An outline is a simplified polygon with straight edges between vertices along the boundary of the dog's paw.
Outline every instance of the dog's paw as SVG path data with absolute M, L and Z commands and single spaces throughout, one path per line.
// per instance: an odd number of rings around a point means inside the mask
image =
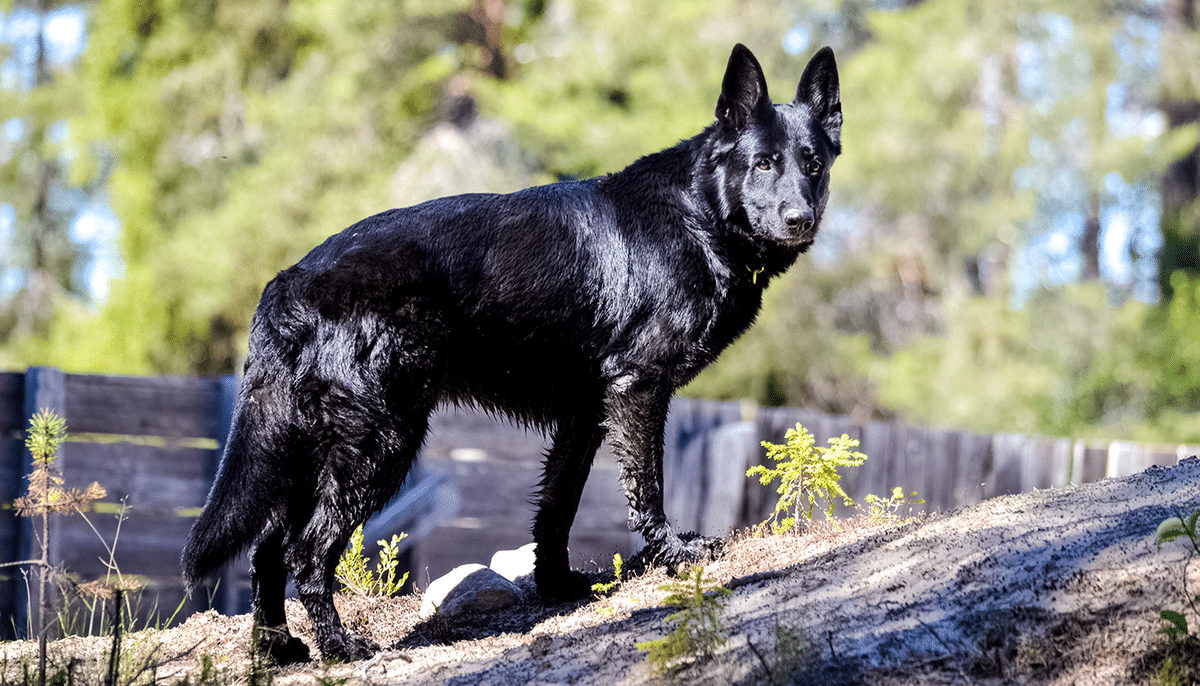
M 284 626 L 282 630 L 276 627 L 265 628 L 260 627 L 259 634 L 258 649 L 277 665 L 281 666 L 310 661 L 311 655 L 308 646 L 300 639 L 291 635 Z
M 587 576 L 574 570 L 558 571 L 551 573 L 545 573 L 535 570 L 535 580 L 539 597 L 545 601 L 552 602 L 561 602 L 586 597 L 591 594 L 591 581 Z
M 678 576 L 687 572 L 690 567 L 716 559 L 720 556 L 724 546 L 724 539 L 701 536 L 693 531 L 676 536 L 672 536 L 662 543 L 659 548 L 651 557 L 653 563 L 667 568 L 672 575 Z
M 333 636 L 321 646 L 321 652 L 325 662 L 338 662 L 345 663 L 368 659 L 381 650 L 379 644 L 363 636 L 343 631 Z

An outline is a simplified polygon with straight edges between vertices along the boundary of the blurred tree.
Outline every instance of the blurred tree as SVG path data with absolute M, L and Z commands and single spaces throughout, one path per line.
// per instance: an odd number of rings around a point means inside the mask
M 855 110 L 870 114 L 847 126 L 843 145 L 848 151 L 836 177 L 839 189 L 851 203 L 873 213 L 873 243 L 887 264 L 875 266 L 907 296 L 918 311 L 926 310 L 919 300 L 941 297 L 949 291 L 995 293 L 1007 291 L 1007 252 L 1016 240 L 1019 221 L 1028 215 L 1032 196 L 1015 187 L 1012 174 L 1025 160 L 1029 117 L 1015 102 L 1013 51 L 1017 14 L 1006 5 L 940 0 L 900 11 L 869 13 L 868 22 L 873 39 L 844 66 L 843 100 Z M 999 249 L 997 268 L 982 271 L 976 267 L 982 254 Z M 924 330 L 929 324 L 915 321 L 916 330 Z
M 885 336 L 887 315 L 862 318 L 875 327 L 872 361 L 864 363 L 882 405 L 915 420 L 980 429 L 1084 434 L 1106 431 L 1128 434 L 1154 414 L 1155 375 L 1151 367 L 1132 372 L 1125 356 L 1150 363 L 1152 350 L 1138 334 L 1151 310 L 1138 301 L 1125 301 L 1138 285 L 1106 274 L 1101 255 L 1103 233 L 1116 214 L 1137 212 L 1121 202 L 1145 202 L 1147 194 L 1126 189 L 1152 187 L 1165 161 L 1196 144 L 1195 129 L 1154 130 L 1156 59 L 1151 7 L 1116 8 L 1054 1 L 982 6 L 953 0 L 932 0 L 908 11 L 868 15 L 874 38 L 852 61 L 843 80 L 848 164 L 838 169 L 853 206 L 871 208 L 881 220 L 871 262 L 875 277 L 858 287 L 871 292 L 859 302 L 900 302 L 894 312 L 926 312 L 928 316 Z M 1013 257 L 1028 260 L 1032 245 L 1040 245 L 1048 272 L 1024 264 L 1023 284 L 1011 283 Z M 1141 232 L 1158 230 L 1143 223 L 1125 236 L 1127 260 L 1153 260 L 1138 248 Z M 866 103 L 867 111 L 892 113 L 854 125 L 852 102 Z M 1068 285 L 1109 276 L 1094 288 Z M 1074 246 L 1047 256 L 1048 245 Z M 877 274 L 896 273 L 891 286 Z M 891 83 L 884 96 L 872 84 Z M 886 96 L 888 105 L 870 103 Z
M 767 72 L 776 100 L 791 100 L 804 62 L 783 54 L 778 27 L 786 24 L 790 11 L 760 0 L 709 0 L 642 3 L 604 0 L 562 0 L 544 3 L 545 12 L 513 44 L 513 79 L 478 83 L 483 112 L 514 124 L 522 144 L 538 155 L 547 179 L 586 177 L 621 169 L 639 157 L 695 135 L 714 119 L 715 104 L 729 51 L 739 41 L 751 47 Z
M 506 190 L 525 183 L 606 173 L 693 134 L 711 122 L 725 60 L 733 42 L 749 44 L 764 65 L 776 100 L 788 100 L 808 55 L 827 42 L 837 49 L 846 122 L 831 208 L 814 251 L 769 289 L 760 322 L 688 389 L 689 393 L 910 419 L 990 430 L 1147 433 L 1193 402 L 1186 384 L 1199 366 L 1183 338 L 1194 317 L 1195 281 L 1165 269 L 1166 293 L 1185 292 L 1157 309 L 1128 296 L 1153 299 L 1155 265 L 1187 250 L 1154 254 L 1156 180 L 1179 173 L 1181 198 L 1194 197 L 1196 130 L 1183 115 L 1195 100 L 1194 1 L 1169 1 L 1170 26 L 1153 0 L 1112 5 L 1051 0 L 982 4 L 959 0 L 878 3 L 867 0 L 822 0 L 789 7 L 757 0 L 664 0 L 650 4 L 605 0 L 414 0 L 401 4 L 378 0 L 99 0 L 76 85 L 82 105 L 69 123 L 71 146 L 71 173 L 80 180 L 101 179 L 112 165 L 108 194 L 122 225 L 123 274 L 98 312 L 60 304 L 46 325 L 7 341 L 0 363 L 47 364 L 90 371 L 216 373 L 235 370 L 255 303 L 265 282 L 332 232 L 388 206 L 461 190 Z M 1194 236 L 1195 207 L 1162 193 L 1164 233 L 1177 215 L 1180 237 Z M 1165 132 L 1153 128 L 1159 100 L 1167 112 Z M 1124 245 L 1126 268 L 1118 275 L 1112 258 Z
M 1164 299 L 1173 296 L 1173 277 L 1177 271 L 1200 274 L 1200 142 L 1184 153 L 1173 157 L 1162 178 L 1162 218 L 1163 246 L 1159 258 L 1159 279 Z M 1166 0 L 1163 27 L 1161 105 L 1171 131 L 1186 127 L 1194 128 L 1200 121 L 1200 3 L 1195 0 Z
M 122 225 L 120 248 L 125 270 L 98 314 L 61 310 L 48 334 L 15 344 L 18 358 L 74 370 L 213 374 L 232 371 L 243 348 L 250 317 L 264 283 L 322 239 L 363 216 L 387 208 L 387 180 L 421 133 L 437 117 L 440 92 L 453 73 L 498 70 L 496 4 L 488 2 L 282 1 L 103 0 L 94 9 L 81 81 L 87 111 L 77 124 L 90 140 L 102 141 L 115 164 L 108 192 Z
M 0 25 L 6 29 L 0 47 L 6 54 L 0 74 L 0 110 L 5 113 L 0 125 L 0 260 L 0 342 L 13 337 L 43 336 L 47 333 L 55 307 L 66 298 L 83 299 L 88 291 L 81 272 L 89 257 L 87 249 L 71 240 L 70 227 L 77 214 L 102 185 L 102 174 L 71 178 L 72 160 L 79 154 L 80 143 L 65 120 L 78 110 L 76 84 L 66 56 L 51 53 L 47 31 L 50 20 L 66 3 L 35 1 L 17 3 L 0 16 Z
M 77 125 L 115 161 L 109 193 L 122 224 L 121 253 L 125 271 L 98 314 L 61 309 L 48 333 L 9 345 L 12 359 L 94 371 L 216 373 L 235 369 L 255 302 L 265 281 L 328 235 L 363 216 L 422 194 L 423 183 L 410 181 L 413 166 L 400 164 L 415 150 L 441 150 L 436 144 L 415 148 L 417 140 L 439 119 L 463 124 L 477 105 L 483 115 L 509 119 L 541 164 L 543 179 L 613 170 L 698 130 L 710 121 L 727 52 L 736 40 L 779 46 L 772 29 L 740 30 L 776 13 L 770 4 L 726 2 L 642 4 L 586 1 L 503 3 L 492 0 L 429 2 L 222 2 L 105 0 L 95 7 L 81 78 L 87 110 Z M 778 74 L 782 50 L 767 48 L 759 54 Z M 787 59 L 785 99 L 801 66 Z
M 770 297 L 760 323 L 690 389 L 694 392 L 729 397 L 740 391 L 772 404 L 807 404 L 830 410 L 887 416 L 895 411 L 911 420 L 985 430 L 1150 437 L 1173 408 L 1193 407 L 1180 379 L 1200 364 L 1176 338 L 1190 316 L 1184 303 L 1162 313 L 1129 295 L 1154 296 L 1153 213 L 1147 211 L 1165 163 L 1196 147 L 1196 127 L 1156 128 L 1159 17 L 1154 3 L 1108 6 L 1052 1 L 983 5 L 957 0 L 929 0 L 904 10 L 859 12 L 854 2 L 839 7 L 871 36 L 857 52 L 839 54 L 846 121 L 843 156 L 835 166 L 833 211 L 810 263 L 799 264 Z M 1175 437 L 1198 435 L 1179 428 Z

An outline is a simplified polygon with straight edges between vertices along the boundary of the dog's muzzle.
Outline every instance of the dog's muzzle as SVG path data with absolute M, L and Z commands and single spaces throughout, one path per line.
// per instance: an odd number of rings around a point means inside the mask
M 801 236 L 807 234 L 812 230 L 814 223 L 814 216 L 811 209 L 787 208 L 783 214 L 783 220 L 789 231 L 796 236 Z

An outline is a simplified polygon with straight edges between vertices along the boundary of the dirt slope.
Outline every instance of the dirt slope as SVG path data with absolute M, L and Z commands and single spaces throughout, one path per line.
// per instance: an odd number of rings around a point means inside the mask
M 769 680 L 758 651 L 779 676 L 785 667 L 772 654 L 777 625 L 793 628 L 808 642 L 786 683 L 859 684 L 965 683 L 1108 684 L 1147 683 L 1142 663 L 1158 642 L 1159 608 L 1182 609 L 1185 549 L 1177 543 L 1157 548 L 1152 537 L 1160 520 L 1200 506 L 1200 461 L 1192 457 L 1176 466 L 1077 487 L 998 498 L 963 510 L 900 524 L 853 523 L 838 531 L 819 527 L 800 537 L 740 539 L 721 560 L 708 565 L 706 575 L 734 588 L 724 614 L 732 635 L 717 660 L 682 671 L 675 680 L 684 683 L 765 683 Z M 369 662 L 331 667 L 312 665 L 280 672 L 276 684 L 309 684 L 319 676 L 380 684 L 641 684 L 657 682 L 634 644 L 665 634 L 661 570 L 626 582 L 611 598 L 550 608 L 532 604 L 493 617 L 474 617 L 460 624 L 417 623 L 415 598 L 383 600 L 341 599 L 345 622 L 391 648 Z M 195 672 L 199 655 L 224 656 L 230 674 L 244 673 L 249 619 L 204 613 L 153 637 L 164 659 L 196 646 L 185 658 L 158 666 L 160 678 Z M 77 655 L 103 652 L 103 642 L 78 640 L 58 646 Z M 1191 594 L 1200 593 L 1200 560 L 1185 570 Z M 294 605 L 288 607 L 293 625 L 306 640 L 304 612 Z M 1200 617 L 1189 616 L 1192 627 L 1200 626 Z

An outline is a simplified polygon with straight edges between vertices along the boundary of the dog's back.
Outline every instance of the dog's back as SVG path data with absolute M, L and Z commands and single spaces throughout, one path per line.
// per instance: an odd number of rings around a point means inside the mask
M 672 356 L 672 364 L 695 357 L 684 373 L 708 361 L 697 350 L 722 348 L 726 340 L 707 345 L 706 336 L 726 298 L 741 296 L 737 320 L 724 335 L 730 339 L 750 322 L 762 288 L 721 293 L 713 239 L 705 232 L 685 230 L 686 188 L 674 185 L 697 152 L 682 148 L 659 154 L 678 169 L 653 156 L 625 175 L 549 185 L 506 195 L 474 194 L 445 198 L 371 217 L 330 238 L 293 267 L 288 277 L 301 282 L 286 289 L 291 302 L 273 304 L 268 319 L 281 320 L 282 310 L 310 309 L 314 316 L 288 316 L 315 325 L 318 318 L 338 321 L 370 315 L 385 318 L 408 306 L 416 295 L 435 303 L 445 328 L 441 400 L 478 404 L 548 426 L 571 398 L 613 381 L 628 359 Z M 297 342 L 313 336 L 304 326 L 287 334 Z M 282 337 L 268 342 L 288 345 Z

